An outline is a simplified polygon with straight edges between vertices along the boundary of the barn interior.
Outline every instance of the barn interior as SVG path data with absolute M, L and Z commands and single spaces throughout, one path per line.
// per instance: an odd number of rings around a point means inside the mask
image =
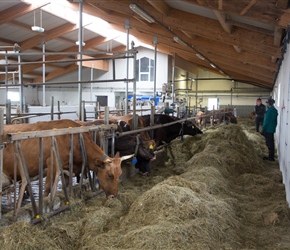
M 121 186 L 119 198 L 105 202 L 98 198 L 87 203 L 99 207 L 102 213 L 90 224 L 85 211 L 92 212 L 94 208 L 75 202 L 80 209 L 79 221 L 93 231 L 96 240 L 89 242 L 90 235 L 75 232 L 86 230 L 79 226 L 71 231 L 66 227 L 72 224 L 69 218 L 64 218 L 62 224 L 64 237 L 76 237 L 79 242 L 74 244 L 59 241 L 55 244 L 50 240 L 56 236 L 47 232 L 48 248 L 81 249 L 81 242 L 86 241 L 84 248 L 93 249 L 95 245 L 110 249 L 189 249 L 192 243 L 196 249 L 226 248 L 233 249 L 286 249 L 289 242 L 290 167 L 289 142 L 290 55 L 289 51 L 290 33 L 290 0 L 241 0 L 237 1 L 215 0 L 111 0 L 107 1 L 91 0 L 0 0 L 0 108 L 4 127 L 9 124 L 66 119 L 86 121 L 105 117 L 108 113 L 116 115 L 163 113 L 187 119 L 194 117 L 200 111 L 231 110 L 238 121 L 239 130 L 231 125 L 202 127 L 204 134 L 185 139 L 183 147 L 177 140 L 162 152 L 159 160 L 152 162 L 152 178 L 145 179 L 137 175 Z M 254 121 L 249 118 L 259 97 L 264 104 L 269 97 L 274 99 L 279 116 L 275 136 L 275 163 L 262 161 L 266 151 L 264 138 L 254 131 Z M 193 208 L 191 203 L 185 203 L 183 213 L 179 218 L 176 212 L 186 199 L 197 205 Z M 26 240 L 22 239 L 17 243 L 6 243 L 7 249 L 15 249 Z M 53 218 L 49 227 L 44 226 L 39 230 L 53 230 L 58 219 Z M 149 215 L 143 219 L 136 216 L 138 212 L 154 214 L 151 224 Z M 158 201 L 158 192 L 165 192 L 169 198 Z M 172 240 L 164 241 L 166 228 L 171 228 L 169 235 Z M 12 225 L 6 236 L 10 238 L 17 229 Z M 269 233 L 277 230 L 273 241 L 268 240 Z M 249 159 L 244 158 L 232 148 L 242 151 Z M 263 206 L 264 210 L 257 214 L 252 211 Z M 184 223 L 194 217 L 198 220 L 191 224 Z M 145 200 L 155 202 L 151 209 Z M 154 209 L 162 211 L 160 216 L 155 214 Z M 174 214 L 173 218 L 165 219 L 169 213 Z M 243 190 L 250 192 L 251 196 L 245 196 Z M 126 241 L 133 241 L 133 245 L 129 246 Z M 234 166 L 235 172 L 231 172 L 230 166 Z M 185 213 L 194 213 L 192 218 Z M 170 207 L 166 210 L 162 202 Z M 227 231 L 230 239 L 225 239 Z M 33 242 L 26 247 L 34 247 Z M 123 218 L 115 223 L 117 217 Z M 0 243 L 6 239 L 1 236 Z M 267 203 L 265 197 L 271 197 Z M 190 195 L 188 189 L 195 193 Z

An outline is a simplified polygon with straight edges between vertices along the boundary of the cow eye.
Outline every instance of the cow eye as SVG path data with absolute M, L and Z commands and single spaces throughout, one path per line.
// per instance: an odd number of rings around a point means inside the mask
M 108 178 L 112 179 L 113 180 L 114 179 L 114 175 L 110 174 L 108 174 Z

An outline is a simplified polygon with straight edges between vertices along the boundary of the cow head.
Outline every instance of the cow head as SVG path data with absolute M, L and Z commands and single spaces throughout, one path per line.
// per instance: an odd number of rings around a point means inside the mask
M 198 134 L 202 134 L 203 133 L 194 123 L 190 121 L 186 121 L 183 125 L 183 134 L 190 135 L 194 136 L 194 135 Z
M 118 191 L 118 185 L 119 179 L 122 173 L 121 164 L 122 161 L 132 157 L 132 155 L 120 157 L 118 152 L 115 156 L 114 158 L 105 155 L 101 160 L 96 158 L 95 160 L 94 158 L 94 163 L 97 167 L 98 168 L 97 175 L 98 181 L 99 179 L 100 186 L 104 191 L 106 195 L 107 198 L 113 198 L 117 195 Z

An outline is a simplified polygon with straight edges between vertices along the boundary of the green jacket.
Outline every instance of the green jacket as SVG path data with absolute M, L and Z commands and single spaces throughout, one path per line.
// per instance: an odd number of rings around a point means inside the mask
M 277 119 L 278 113 L 277 109 L 273 106 L 269 107 L 268 106 L 268 110 L 267 108 L 264 118 L 262 131 L 270 133 L 275 133 L 277 124 Z

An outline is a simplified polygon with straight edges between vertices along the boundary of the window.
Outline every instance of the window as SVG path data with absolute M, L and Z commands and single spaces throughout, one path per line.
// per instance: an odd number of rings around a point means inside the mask
M 154 60 L 145 57 L 142 58 L 137 60 L 137 64 L 136 81 L 145 81 L 150 82 L 154 80 Z

